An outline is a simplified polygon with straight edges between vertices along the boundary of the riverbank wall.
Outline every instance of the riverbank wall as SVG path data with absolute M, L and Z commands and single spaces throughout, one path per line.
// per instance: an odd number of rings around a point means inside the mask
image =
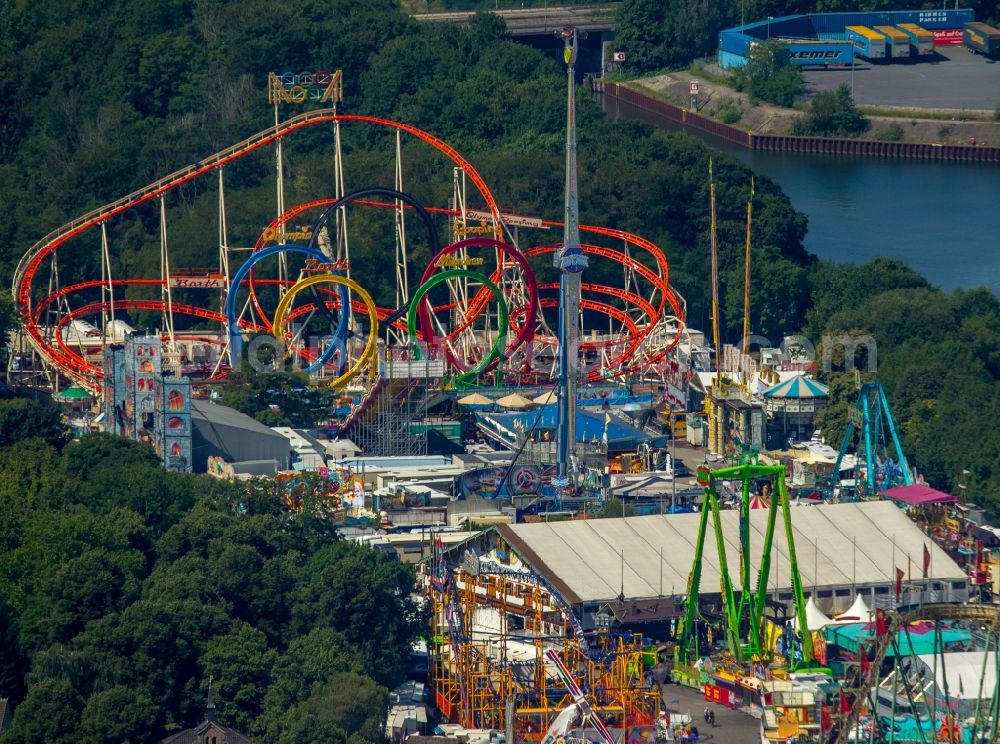
M 656 99 L 617 83 L 599 83 L 595 82 L 594 91 L 604 95 L 606 110 L 618 102 L 642 111 L 648 119 L 696 130 L 751 150 L 798 153 L 927 160 L 969 163 L 1000 164 L 1000 147 L 880 141 L 824 137 L 811 137 L 755 134 L 722 123 L 681 107 Z

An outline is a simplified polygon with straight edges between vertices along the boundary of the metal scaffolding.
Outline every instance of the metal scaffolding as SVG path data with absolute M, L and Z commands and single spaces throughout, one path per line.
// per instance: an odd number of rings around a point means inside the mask
M 591 707 L 610 728 L 653 726 L 659 713 L 660 693 L 645 681 L 644 666 L 655 658 L 655 652 L 644 650 L 641 635 L 625 639 L 605 632 L 588 636 L 558 594 L 536 575 L 528 572 L 485 572 L 464 564 L 453 571 L 439 566 L 429 584 L 433 605 L 432 679 L 436 706 L 448 720 L 472 728 L 512 729 L 520 740 L 540 741 L 554 717 L 573 700 L 552 663 L 546 660 L 546 651 L 555 650 L 590 701 Z
M 441 399 L 440 383 L 444 364 L 435 360 L 397 360 L 387 359 L 380 366 L 380 377 L 366 393 L 344 429 L 366 456 L 413 456 L 428 454 L 427 411 Z

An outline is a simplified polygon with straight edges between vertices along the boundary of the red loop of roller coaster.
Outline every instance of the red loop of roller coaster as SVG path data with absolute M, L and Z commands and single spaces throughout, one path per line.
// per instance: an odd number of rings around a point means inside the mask
M 140 310 L 160 312 L 166 310 L 166 302 L 162 300 L 122 299 L 122 300 L 95 302 L 75 309 L 62 315 L 55 328 L 55 337 L 62 354 L 76 363 L 75 369 L 82 369 L 92 378 L 100 378 L 104 376 L 102 369 L 88 362 L 70 348 L 62 337 L 62 331 L 73 321 L 80 317 L 112 310 Z M 174 302 L 172 306 L 174 312 L 183 315 L 188 315 L 218 322 L 224 324 L 226 319 L 224 314 L 198 307 Z M 197 336 L 189 338 L 219 345 L 225 345 L 224 341 Z M 262 331 L 261 326 L 243 321 L 240 326 L 251 331 Z M 187 334 L 176 334 L 175 338 L 187 337 Z M 118 280 L 124 282 L 133 280 Z
M 432 258 L 421 277 L 420 284 L 427 282 L 435 272 L 441 259 L 467 248 L 492 248 L 504 257 L 498 257 L 498 267 L 491 279 L 495 284 L 502 273 L 507 258 L 512 259 L 521 269 L 528 293 L 528 300 L 526 308 L 526 322 L 507 345 L 503 356 L 509 356 L 529 338 L 533 335 L 538 307 L 538 288 L 534 273 L 524 254 L 513 246 L 495 239 L 482 237 L 473 237 L 453 243 L 444 247 Z M 450 338 L 468 328 L 485 307 L 489 290 L 484 286 L 475 296 L 483 295 L 482 303 L 477 303 L 475 299 L 470 303 L 462 323 L 445 338 Z M 431 315 L 425 303 L 417 309 L 422 339 L 427 345 L 434 345 L 435 339 Z M 445 353 L 448 361 L 464 373 L 472 367 L 465 361 L 457 358 L 450 346 L 446 344 Z M 508 329 L 498 329 L 499 333 Z
M 613 260 L 634 271 L 651 283 L 655 289 L 660 290 L 660 298 L 659 305 L 648 313 L 652 324 L 658 323 L 668 301 L 676 311 L 680 312 L 680 306 L 666 278 L 659 276 L 649 268 L 637 260 L 618 251 L 600 246 L 589 244 L 582 244 L 581 248 L 584 253 L 595 255 Z M 536 256 L 556 251 L 560 245 L 542 245 L 533 247 L 524 252 L 526 256 Z
M 615 367 L 628 361 L 647 336 L 651 334 L 656 325 L 653 307 L 644 298 L 627 291 L 602 285 L 583 283 L 581 289 L 594 293 L 610 295 L 616 298 L 631 302 L 642 310 L 650 320 L 641 331 L 634 320 L 626 313 L 615 307 L 622 314 L 614 313 L 606 313 L 624 323 L 628 327 L 630 332 L 625 350 L 609 359 L 609 367 Z M 558 289 L 558 284 L 550 284 L 542 286 L 543 290 Z M 555 304 L 546 306 L 558 307 L 558 300 L 554 298 L 547 298 Z M 589 298 L 581 298 L 581 306 L 585 309 L 596 309 L 585 307 L 583 303 Z M 594 301 L 603 307 L 614 307 L 598 301 Z M 622 316 L 629 318 L 629 322 L 622 320 Z M 546 339 L 542 339 L 540 343 L 546 343 Z M 555 339 L 551 339 L 550 343 L 555 343 Z
M 192 180 L 221 167 L 305 127 L 332 122 L 358 122 L 384 126 L 409 133 L 443 153 L 462 169 L 480 192 L 495 221 L 500 221 L 499 207 L 482 177 L 456 150 L 442 140 L 413 126 L 376 117 L 336 114 L 333 109 L 321 109 L 296 116 L 153 183 L 116 201 L 92 211 L 55 230 L 33 245 L 23 257 L 15 270 L 13 288 L 21 322 L 35 347 L 41 355 L 79 381 L 83 382 L 95 367 L 78 358 L 74 359 L 54 348 L 44 339 L 31 311 L 31 285 L 43 261 L 63 244 L 92 227 L 171 191 Z
M 655 308 L 644 298 L 625 290 L 592 283 L 584 283 L 580 288 L 586 291 L 612 295 L 636 306 L 646 314 L 649 320 L 642 331 L 633 330 L 627 348 L 610 362 L 610 366 L 617 366 L 629 360 L 642 343 L 653 331 L 662 318 L 662 312 L 668 302 L 679 318 L 682 311 L 678 300 L 665 276 L 658 276 L 649 268 L 634 258 L 615 250 L 589 244 L 582 244 L 584 252 L 613 260 L 634 271 L 652 283 L 654 287 L 660 291 L 659 305 Z M 651 252 L 660 264 L 661 270 L 665 270 L 666 262 L 661 250 L 647 241 L 642 241 L 645 248 Z M 532 247 L 525 253 L 530 256 L 534 256 L 555 251 L 559 247 L 554 245 Z M 549 337 L 535 337 L 541 343 L 555 344 L 556 339 Z M 680 338 L 678 332 L 667 349 L 673 348 Z M 559 288 L 557 284 L 549 284 L 539 288 L 547 290 Z M 629 240 L 643 240 L 630 235 Z M 596 232 L 604 229 L 594 228 Z M 547 303 L 543 307 L 551 307 Z

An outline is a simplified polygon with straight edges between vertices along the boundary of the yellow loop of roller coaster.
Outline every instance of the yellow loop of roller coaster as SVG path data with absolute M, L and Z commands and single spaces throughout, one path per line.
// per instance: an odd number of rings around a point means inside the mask
M 288 290 L 281 299 L 274 314 L 273 321 L 274 335 L 283 341 L 282 332 L 287 313 L 296 294 L 315 285 L 325 283 L 345 286 L 359 297 L 365 305 L 370 322 L 370 327 L 366 344 L 359 360 L 342 374 L 330 382 L 330 387 L 337 388 L 343 387 L 361 371 L 368 364 L 373 375 L 375 369 L 374 362 L 377 346 L 379 323 L 376 306 L 371 296 L 356 282 L 350 278 L 331 274 L 318 274 L 301 279 Z

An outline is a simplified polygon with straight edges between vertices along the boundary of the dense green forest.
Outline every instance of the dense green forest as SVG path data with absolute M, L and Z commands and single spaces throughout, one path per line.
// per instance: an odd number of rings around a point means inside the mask
M 409 572 L 335 540 L 321 523 L 284 514 L 270 496 L 199 478 L 162 473 L 143 449 L 102 437 L 67 444 L 45 412 L 11 409 L 1 415 L 0 466 L 0 691 L 20 702 L 14 727 L 0 742 L 146 741 L 172 727 L 194 724 L 202 717 L 205 679 L 216 676 L 223 720 L 271 742 L 373 741 L 371 717 L 400 673 L 400 654 L 415 632 Z M 4 288 L 23 250 L 60 224 L 273 124 L 265 86 L 269 71 L 344 69 L 344 111 L 409 122 L 451 143 L 482 173 L 505 209 L 551 219 L 561 218 L 566 76 L 558 60 L 506 39 L 502 22 L 482 14 L 467 28 L 420 24 L 406 17 L 391 0 L 290 0 L 281 4 L 259 0 L 37 0 L 0 4 L 0 225 L 0 277 Z M 888 387 L 912 459 L 937 487 L 952 488 L 963 468 L 971 471 L 968 491 L 996 509 L 1000 498 L 1000 318 L 997 298 L 985 290 L 944 293 L 896 261 L 853 267 L 818 262 L 802 248 L 807 222 L 775 183 L 756 179 L 752 330 L 778 343 L 784 335 L 804 330 L 818 345 L 825 333 L 871 333 L 878 342 L 878 376 Z M 708 328 L 708 162 L 716 161 L 725 338 L 735 342 L 741 331 L 744 221 L 751 174 L 745 167 L 691 139 L 605 118 L 595 100 L 579 96 L 581 220 L 636 232 L 665 248 L 672 282 L 686 299 L 691 327 Z M 648 14 L 648 38 L 655 67 L 694 57 L 739 10 L 738 2 L 636 2 L 624 3 L 633 20 Z M 250 242 L 274 214 L 273 151 L 229 169 L 226 188 L 239 195 L 229 228 L 239 241 Z M 194 185 L 168 204 L 174 255 L 190 265 L 211 265 L 216 195 Z M 116 265 L 131 275 L 156 275 L 159 259 L 157 214 L 143 212 L 108 226 Z M 349 188 L 393 185 L 393 142 L 347 127 L 344 146 L 353 168 Z M 330 168 L 311 148 L 327 131 L 289 144 L 288 204 L 333 193 Z M 405 159 L 404 183 L 427 205 L 444 206 L 451 191 L 451 172 L 415 146 Z M 387 303 L 393 290 L 376 222 L 351 248 L 361 281 Z M 823 427 L 835 436 L 853 391 L 853 376 L 829 374 L 837 396 Z M 100 276 L 94 255 L 67 255 L 60 265 L 64 281 Z M 746 3 L 748 18 L 802 11 L 799 3 Z M 592 280 L 614 283 L 619 275 L 595 267 Z
M 268 483 L 229 484 L 205 476 L 165 473 L 150 448 L 111 436 L 96 435 L 68 443 L 57 409 L 22 399 L 0 402 L 0 689 L 18 705 L 13 727 L 0 736 L 2 744 L 37 742 L 73 744 L 154 741 L 204 720 L 207 683 L 211 676 L 221 722 L 270 742 L 379 742 L 390 688 L 404 679 L 408 648 L 426 622 L 410 598 L 414 582 L 412 570 L 369 549 L 338 540 L 329 522 L 305 511 L 291 515 Z

